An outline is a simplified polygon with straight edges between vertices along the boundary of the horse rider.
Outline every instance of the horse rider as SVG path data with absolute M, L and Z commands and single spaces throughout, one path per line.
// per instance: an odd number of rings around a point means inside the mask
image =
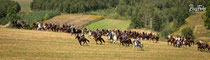
M 127 40 L 128 39 L 126 31 L 124 31 L 123 38 L 123 40 Z
M 97 37 L 98 36 L 100 39 L 102 35 L 100 30 L 98 29 Z
M 90 28 L 88 32 L 89 34 L 88 36 L 90 39 L 92 34 Z
M 70 28 L 73 34 L 74 31 L 72 30 L 75 29 L 75 25 L 73 24 Z
M 201 40 L 198 41 L 201 43 L 202 46 L 203 42 L 202 40 Z
M 133 48 L 135 48 L 135 46 L 140 45 L 141 45 L 141 42 L 139 37 L 136 38 L 138 39 L 133 39 L 133 44 L 134 42 Z
M 99 29 L 97 27 L 96 31 L 97 35 L 99 33 Z
M 85 40 L 86 39 L 83 31 L 81 34 L 81 38 Z
M 109 41 L 112 37 L 112 32 L 110 31 L 108 35 L 108 36 Z

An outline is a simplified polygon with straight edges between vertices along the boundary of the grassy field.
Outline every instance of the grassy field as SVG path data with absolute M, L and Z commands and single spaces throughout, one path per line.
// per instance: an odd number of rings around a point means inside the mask
M 192 47 L 188 48 L 177 48 L 169 46 L 168 46 L 166 42 L 152 43 L 149 41 L 143 41 L 145 51 L 137 51 L 137 48 L 133 49 L 132 48 L 132 47 L 119 46 L 119 42 L 116 43 L 118 44 L 112 44 L 105 40 L 107 42 L 103 45 L 96 45 L 94 41 L 90 39 L 90 41 L 89 46 L 80 46 L 76 39 L 70 34 L 64 33 L 60 33 L 41 31 L 22 30 L 14 29 L 0 28 L 0 58 L 3 60 L 17 60 L 24 59 L 29 60 L 33 59 L 44 60 L 61 60 L 65 59 L 70 60 L 209 60 L 210 58 L 210 53 L 202 52 L 197 51 L 196 47 L 198 46 L 194 45 Z
M 30 5 L 30 3 L 34 0 L 13 0 L 19 3 L 21 7 L 21 12 L 31 12 Z
M 130 24 L 130 21 L 128 20 L 120 20 L 108 19 L 104 19 L 99 21 L 98 21 L 90 24 L 85 27 L 87 28 L 88 27 L 92 29 L 92 28 L 97 29 L 95 28 L 106 29 L 119 29 L 124 30 L 128 28 Z
M 60 24 L 75 24 L 77 26 L 82 27 L 90 23 L 91 22 L 93 22 L 104 18 L 101 16 L 88 15 L 76 14 L 61 14 L 61 15 L 54 17 L 51 19 L 44 21 L 44 23 L 49 23 L 53 22 L 54 24 L 54 22 Z
M 204 16 L 204 13 L 200 13 L 202 14 L 195 14 L 187 18 L 186 21 L 187 23 L 181 27 L 180 28 L 177 32 L 173 33 L 173 34 L 177 35 L 175 34 L 180 34 L 183 28 L 184 29 L 185 27 L 189 27 L 194 28 L 194 29 L 193 33 L 197 41 L 198 40 L 204 40 L 208 42 L 210 42 L 210 30 L 207 30 L 204 26 L 204 21 L 202 17 Z

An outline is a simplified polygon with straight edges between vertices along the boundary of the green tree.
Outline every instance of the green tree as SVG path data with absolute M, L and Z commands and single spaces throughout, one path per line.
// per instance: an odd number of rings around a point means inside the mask
M 152 26 L 155 31 L 160 31 L 162 27 L 161 28 L 162 21 L 160 17 L 158 16 L 160 15 L 155 15 L 154 17 Z
M 15 6 L 11 7 L 13 6 L 9 6 L 7 10 L 7 19 L 10 21 L 15 21 L 13 20 L 18 19 L 21 18 L 17 15 L 18 11 Z
M 208 6 L 206 10 L 206 16 L 204 21 L 205 25 L 207 28 L 208 29 L 210 29 L 210 6 Z
M 187 38 L 192 37 L 190 38 L 194 38 L 193 33 L 193 32 L 192 28 L 188 27 L 184 28 L 182 31 L 182 35 L 183 35 Z

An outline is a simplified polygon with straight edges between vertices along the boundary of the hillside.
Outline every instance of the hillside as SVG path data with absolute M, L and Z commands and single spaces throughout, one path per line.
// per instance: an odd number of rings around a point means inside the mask
M 76 14 L 61 14 L 61 15 L 54 17 L 50 19 L 44 21 L 44 23 L 51 23 L 66 24 L 75 24 L 75 25 L 80 27 L 80 28 L 92 22 L 103 19 L 103 17 L 101 16 L 88 15 Z
M 122 20 L 108 19 L 104 19 L 96 22 L 94 22 L 84 27 L 88 28 L 88 27 L 92 29 L 92 28 L 96 28 L 95 29 L 97 28 L 102 29 L 117 29 L 124 30 L 128 28 L 130 24 L 130 20 Z
M 185 25 L 181 26 L 179 30 L 176 32 L 172 34 L 176 34 L 174 35 L 179 34 L 180 34 L 183 28 L 188 27 L 194 28 L 194 29 L 193 33 L 197 41 L 198 40 L 204 40 L 210 42 L 210 30 L 207 30 L 204 26 L 204 22 L 202 21 L 204 21 L 202 17 L 204 16 L 204 13 L 200 13 L 202 14 L 195 14 L 187 18 L 186 21 L 187 23 Z
M 5 60 L 24 59 L 29 60 L 34 59 L 53 60 L 53 59 L 57 60 L 61 60 L 65 59 L 70 60 L 100 60 L 104 59 L 109 60 L 137 60 L 141 59 L 154 60 L 206 60 L 210 59 L 210 54 L 208 53 L 197 51 L 196 47 L 198 47 L 195 45 L 189 48 L 177 48 L 169 46 L 168 46 L 166 42 L 152 43 L 149 41 L 143 41 L 145 51 L 139 51 L 135 50 L 138 48 L 132 49 L 132 47 L 119 46 L 119 42 L 116 43 L 118 44 L 113 44 L 107 43 L 110 41 L 104 40 L 107 42 L 103 45 L 96 45 L 94 41 L 90 39 L 90 41 L 89 46 L 80 46 L 78 42 L 74 37 L 69 34 L 65 33 L 60 33 L 41 31 L 36 31 L 28 30 L 14 29 L 0 28 L 0 55 L 1 59 Z

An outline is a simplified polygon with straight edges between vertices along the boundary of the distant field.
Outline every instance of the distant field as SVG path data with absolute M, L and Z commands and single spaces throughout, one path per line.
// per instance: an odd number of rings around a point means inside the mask
M 95 28 L 106 29 L 119 29 L 124 30 L 128 28 L 130 24 L 130 21 L 128 20 L 120 20 L 108 19 L 104 19 L 99 21 L 98 21 L 90 24 L 85 27 L 87 28 L 88 27 L 92 29 L 92 28 L 97 29 Z
M 209 60 L 210 58 L 210 53 L 200 52 L 195 48 L 198 46 L 194 45 L 189 48 L 177 48 L 169 46 L 168 46 L 166 42 L 153 43 L 149 41 L 141 41 L 143 42 L 145 51 L 139 51 L 135 50 L 138 48 L 132 49 L 132 46 L 128 47 L 123 46 L 119 46 L 119 42 L 116 43 L 118 44 L 112 44 L 105 38 L 104 38 L 106 42 L 104 45 L 96 45 L 94 40 L 90 39 L 90 41 L 89 46 L 80 46 L 78 42 L 75 38 L 75 37 L 70 34 L 64 33 L 57 33 L 53 32 L 41 31 L 23 30 L 13 29 L 0 28 L 0 56 L 1 60 Z
M 52 17 L 54 18 L 44 21 L 44 23 L 51 23 L 66 24 L 75 24 L 77 26 L 82 27 L 86 25 L 91 22 L 93 22 L 104 18 L 101 16 L 88 15 L 76 14 L 61 14 L 60 16 Z
M 34 0 L 13 0 L 19 3 L 21 7 L 21 11 L 24 12 L 30 12 L 31 11 L 30 7 L 30 3 Z

